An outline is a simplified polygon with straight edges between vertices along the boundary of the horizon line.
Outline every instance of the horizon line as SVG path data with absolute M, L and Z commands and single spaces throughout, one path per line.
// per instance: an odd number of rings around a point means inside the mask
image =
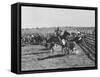
M 38 28 L 52 28 L 61 27 L 59 28 L 64 27 L 69 27 L 67 28 L 71 27 L 75 28 L 73 27 L 96 27 L 94 26 L 61 26 L 49 27 L 40 27 L 36 26 L 38 27 L 34 27 L 26 28 L 21 28 L 23 29 L 27 29 Z

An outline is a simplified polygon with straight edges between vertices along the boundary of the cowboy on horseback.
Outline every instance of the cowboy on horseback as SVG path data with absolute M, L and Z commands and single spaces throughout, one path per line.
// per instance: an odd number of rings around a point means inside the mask
M 58 26 L 57 29 L 54 31 L 57 38 L 58 38 L 60 44 L 61 42 L 61 35 L 62 31 Z
M 58 38 L 61 34 L 62 30 L 61 31 L 59 27 L 57 27 L 57 30 L 56 28 L 55 33 L 57 36 Z
M 59 43 L 62 47 L 62 51 L 66 54 L 66 49 L 68 51 L 67 47 L 68 48 L 66 45 L 67 44 L 66 40 L 68 35 L 69 35 L 71 34 L 66 31 L 64 31 L 64 32 L 61 36 L 62 30 L 58 29 L 60 28 L 58 26 L 56 30 L 55 31 L 55 32 L 57 39 L 58 37 Z

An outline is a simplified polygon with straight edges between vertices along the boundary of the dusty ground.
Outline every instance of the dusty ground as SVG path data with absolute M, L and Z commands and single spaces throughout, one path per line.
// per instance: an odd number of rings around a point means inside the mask
M 89 60 L 85 54 L 84 56 L 84 52 L 80 49 L 80 47 L 76 45 L 76 47 L 80 53 L 76 54 L 65 55 L 61 52 L 63 51 L 55 51 L 54 54 L 50 53 L 50 50 L 46 50 L 43 46 L 37 45 L 30 45 L 28 46 L 22 47 L 21 58 L 22 58 L 21 61 L 22 62 L 21 65 L 23 71 L 28 70 L 36 70 L 51 69 L 62 68 L 66 68 L 81 67 L 89 67 L 94 66 L 94 61 L 93 63 L 90 59 Z

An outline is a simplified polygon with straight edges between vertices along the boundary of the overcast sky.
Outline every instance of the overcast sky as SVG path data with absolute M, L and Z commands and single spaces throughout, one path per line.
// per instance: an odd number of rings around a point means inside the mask
M 22 24 L 21 23 L 22 27 L 23 28 L 30 28 L 43 27 L 47 27 L 62 26 L 77 26 L 84 27 L 88 26 L 93 27 L 95 26 L 95 11 L 89 10 L 85 10 L 69 9 L 64 9 L 50 8 L 34 7 L 30 7 L 22 6 L 21 10 L 22 12 L 21 11 L 22 20 L 21 18 Z

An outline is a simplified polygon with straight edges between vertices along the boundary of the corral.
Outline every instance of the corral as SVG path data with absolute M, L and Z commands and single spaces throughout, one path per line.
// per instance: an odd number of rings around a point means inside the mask
M 22 46 L 21 56 L 21 60 L 22 64 L 21 63 L 22 69 L 23 70 L 37 70 L 50 69 L 63 68 L 67 68 L 84 67 L 90 67 L 95 66 L 95 61 L 94 63 L 95 59 L 95 35 L 92 34 L 92 33 L 94 29 L 92 26 L 92 28 L 90 27 L 86 27 L 83 29 L 82 27 L 78 28 L 68 27 L 70 28 L 61 28 L 62 31 L 66 30 L 71 33 L 71 32 L 75 32 L 74 33 L 78 31 L 81 31 L 82 34 L 84 34 L 84 38 L 82 39 L 82 43 L 78 44 L 75 41 L 75 48 L 74 52 L 72 52 L 67 55 L 62 53 L 60 46 L 59 49 L 55 49 L 55 52 L 52 54 L 50 50 L 51 49 L 46 49 L 44 46 L 39 44 L 39 45 L 32 44 L 28 43 L 24 46 Z M 29 35 L 36 33 L 40 33 L 44 35 L 47 33 L 53 33 L 55 29 L 56 28 L 39 28 L 35 29 L 23 29 L 22 32 L 22 36 Z

